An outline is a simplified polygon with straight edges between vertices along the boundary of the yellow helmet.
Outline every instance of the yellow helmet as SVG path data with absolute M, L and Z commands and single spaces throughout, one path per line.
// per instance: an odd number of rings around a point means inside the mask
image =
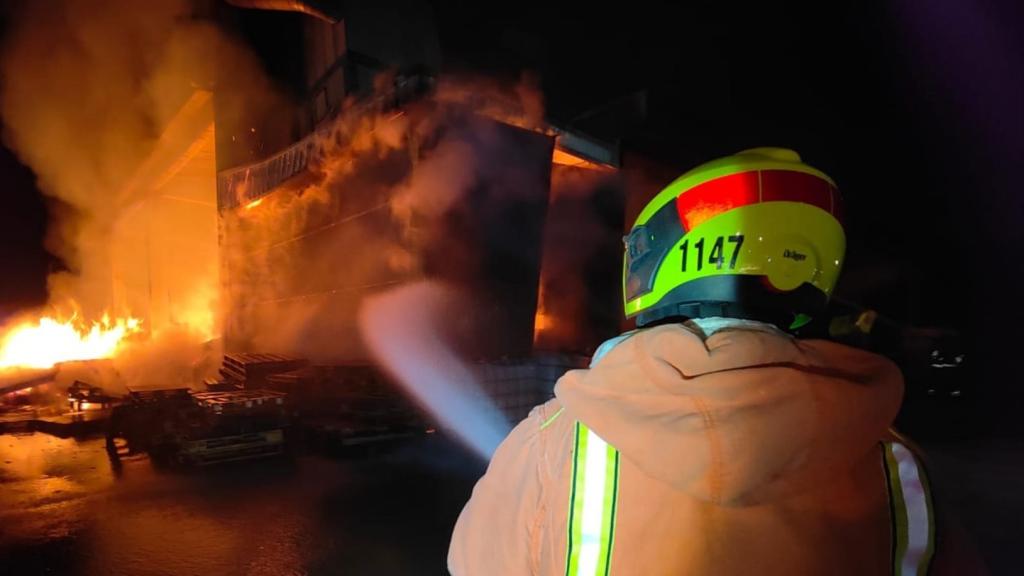
M 803 163 L 795 151 L 777 148 L 756 148 L 703 164 L 681 176 L 662 191 L 643 209 L 627 237 L 623 271 L 623 290 L 626 316 L 637 317 L 638 327 L 666 318 L 719 316 L 760 319 L 792 330 L 804 325 L 824 309 L 838 279 L 845 253 L 845 235 L 841 222 L 841 200 L 834 182 L 825 174 Z

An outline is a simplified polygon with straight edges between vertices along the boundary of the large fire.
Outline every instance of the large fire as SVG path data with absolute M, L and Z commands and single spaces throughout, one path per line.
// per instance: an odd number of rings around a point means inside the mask
M 0 336 L 0 369 L 17 367 L 30 368 L 47 368 L 64 361 L 109 358 L 115 354 L 127 336 L 141 331 L 141 322 L 138 318 L 127 317 L 112 319 L 105 315 L 102 320 L 89 325 L 75 317 L 63 321 L 50 317 L 42 317 L 35 321 L 29 321 L 17 325 Z

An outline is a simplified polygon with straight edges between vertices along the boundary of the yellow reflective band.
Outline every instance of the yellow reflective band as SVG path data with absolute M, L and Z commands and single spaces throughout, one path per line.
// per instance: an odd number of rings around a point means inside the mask
M 568 527 L 566 566 L 566 576 L 607 576 L 610 570 L 614 536 L 620 459 L 618 451 L 577 420 L 575 427 Z M 617 345 L 636 333 L 631 331 L 604 342 L 596 351 L 590 363 L 591 369 Z
M 573 469 L 568 528 L 568 537 L 566 571 L 567 576 L 607 576 L 610 569 L 618 484 L 619 453 L 583 424 L 576 422 Z
M 883 443 L 885 468 L 888 482 L 893 528 L 893 573 L 897 576 L 914 576 L 927 574 L 934 551 L 935 530 L 931 499 L 923 469 L 910 449 L 898 442 Z
M 560 407 L 557 411 L 541 424 L 540 430 L 544 430 L 549 426 L 561 415 L 564 410 L 564 407 Z

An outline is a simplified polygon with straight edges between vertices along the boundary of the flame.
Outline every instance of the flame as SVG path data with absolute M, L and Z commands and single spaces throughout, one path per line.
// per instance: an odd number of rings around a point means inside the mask
M 88 326 L 74 317 L 65 321 L 45 316 L 34 322 L 25 322 L 17 325 L 0 337 L 0 369 L 16 367 L 29 368 L 47 368 L 64 361 L 109 358 L 115 354 L 125 337 L 141 331 L 141 320 L 131 317 L 125 317 L 112 320 L 105 314 L 103 319 Z
M 533 340 L 535 347 L 540 341 L 541 335 L 550 328 L 553 323 L 552 319 L 547 310 L 547 302 L 545 286 L 543 282 L 539 282 L 536 308 L 534 322 L 534 329 Z M 543 268 L 540 273 L 543 279 Z
M 548 329 L 553 325 L 553 321 L 552 317 L 545 313 L 542 309 L 538 308 L 535 317 L 535 335 Z
M 83 400 L 79 401 L 80 400 L 69 399 L 69 410 L 73 412 L 82 412 L 87 411 L 100 410 L 103 408 L 103 404 Z
M 250 210 L 262 204 L 263 202 L 263 198 L 259 198 L 255 200 L 251 202 L 250 202 L 244 206 L 245 210 Z
M 564 166 L 594 170 L 604 172 L 613 172 L 614 168 L 604 164 L 588 160 L 564 148 L 556 147 L 553 151 L 552 160 L 553 164 Z

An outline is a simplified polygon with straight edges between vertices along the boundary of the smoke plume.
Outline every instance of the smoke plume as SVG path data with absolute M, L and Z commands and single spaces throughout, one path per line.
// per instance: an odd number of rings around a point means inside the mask
M 550 146 L 524 146 L 488 118 L 534 131 L 544 131 L 542 98 L 529 78 L 514 86 L 474 78 L 439 81 L 431 97 L 398 111 L 352 106 L 317 132 L 315 152 L 308 171 L 265 196 L 217 213 L 214 166 L 182 169 L 183 164 L 212 155 L 212 92 L 216 92 L 218 124 L 280 110 L 293 110 L 275 93 L 254 58 L 224 34 L 189 0 L 41 0 L 25 4 L 0 58 L 4 82 L 0 98 L 6 142 L 37 175 L 40 188 L 53 202 L 47 245 L 69 268 L 50 277 L 50 310 L 74 310 L 84 319 L 132 314 L 142 316 L 149 336 L 121 353 L 112 362 L 128 386 L 193 384 L 216 367 L 217 350 L 207 342 L 222 332 L 230 336 L 225 345 L 237 350 L 294 353 L 322 362 L 368 358 L 356 321 L 362 297 L 429 276 L 467 285 L 497 273 L 516 281 L 530 265 L 515 262 L 495 272 L 466 238 L 487 236 L 503 254 L 514 254 L 531 221 L 528 191 L 547 190 L 548 172 L 521 168 L 550 162 Z M 436 328 L 439 335 L 475 330 L 469 320 L 517 313 L 531 322 L 533 313 L 497 309 L 484 292 L 460 296 L 464 312 Z M 470 210 L 489 213 L 490 221 L 507 224 L 483 231 Z
M 163 384 L 192 379 L 193 359 L 204 354 L 203 342 L 216 335 L 217 266 L 215 257 L 216 235 L 215 205 L 200 197 L 180 171 L 179 159 L 154 156 L 177 149 L 185 160 L 202 153 L 194 144 L 212 136 L 212 120 L 195 111 L 211 109 L 209 90 L 249 101 L 276 99 L 254 59 L 222 33 L 189 0 L 40 0 L 25 4 L 13 16 L 14 26 L 0 56 L 3 79 L 0 106 L 5 125 L 4 140 L 37 175 L 39 188 L 52 200 L 46 248 L 61 259 L 68 269 L 49 276 L 50 297 L 45 313 L 67 317 L 73 311 L 84 320 L 97 319 L 105 312 L 140 315 L 158 349 L 177 352 L 162 354 L 164 370 L 181 373 L 178 377 L 166 373 Z M 212 161 L 203 173 L 185 175 L 208 178 L 208 186 L 214 186 Z M 185 277 L 179 273 L 191 256 L 193 273 Z M 174 230 L 186 221 L 199 223 L 188 230 Z M 140 253 L 163 253 L 158 263 Z M 151 358 L 155 355 L 139 350 L 130 356 Z M 126 374 L 144 373 L 126 364 Z M 153 284 L 158 269 L 162 284 Z

